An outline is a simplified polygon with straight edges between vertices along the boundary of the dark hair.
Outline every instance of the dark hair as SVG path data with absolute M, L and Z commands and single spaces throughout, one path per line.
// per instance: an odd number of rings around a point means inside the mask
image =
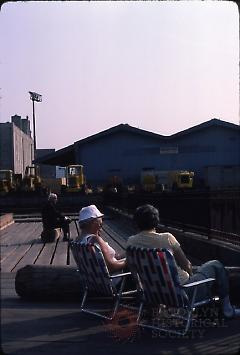
M 155 228 L 156 228 L 159 223 L 159 213 L 157 209 L 151 205 L 146 204 L 137 208 L 134 214 L 134 220 L 140 230 L 149 230 Z

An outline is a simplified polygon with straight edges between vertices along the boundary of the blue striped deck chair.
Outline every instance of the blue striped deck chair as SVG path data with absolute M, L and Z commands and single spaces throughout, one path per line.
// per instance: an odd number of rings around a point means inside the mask
M 128 267 L 138 284 L 140 296 L 140 302 L 137 321 L 139 326 L 153 329 L 173 334 L 184 335 L 188 332 L 192 319 L 193 310 L 197 307 L 207 304 L 215 300 L 214 297 L 210 296 L 200 302 L 196 302 L 196 297 L 197 287 L 202 284 L 215 281 L 215 279 L 211 278 L 183 285 L 180 284 L 175 259 L 171 251 L 167 249 L 153 249 L 132 247 L 128 247 L 126 253 Z M 148 313 L 148 322 L 144 317 L 145 309 L 151 310 L 150 321 Z M 188 288 L 193 288 L 191 299 L 187 296 L 185 291 Z
M 78 242 L 72 241 L 70 244 L 70 248 L 73 256 L 78 268 L 80 281 L 84 289 L 83 297 L 81 303 L 81 311 L 87 313 L 106 319 L 111 320 L 114 318 L 120 305 L 120 300 L 122 296 L 130 296 L 134 291 L 123 291 L 126 277 L 132 273 L 129 272 L 111 275 L 110 274 L 100 247 L 94 244 L 90 244 L 83 245 Z M 107 316 L 92 309 L 86 307 L 87 297 L 90 293 L 99 296 L 109 297 L 114 301 L 113 308 L 110 316 Z M 118 278 L 119 283 L 113 282 Z

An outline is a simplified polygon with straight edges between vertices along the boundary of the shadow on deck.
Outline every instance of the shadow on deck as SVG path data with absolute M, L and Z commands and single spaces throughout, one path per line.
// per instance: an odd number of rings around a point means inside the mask
M 192 329 L 186 336 L 166 335 L 153 331 L 146 330 L 140 331 L 132 320 L 132 312 L 122 308 L 113 322 L 109 322 L 84 314 L 80 312 L 80 302 L 76 301 L 33 302 L 21 300 L 16 294 L 14 288 L 15 273 L 4 273 L 1 280 L 2 286 L 2 348 L 3 354 L 35 355 L 44 353 L 48 355 L 67 354 L 99 354 L 114 353 L 115 355 L 126 354 L 164 354 L 168 355 L 185 354 L 203 355 L 208 354 L 228 354 L 235 355 L 240 354 L 240 340 L 239 336 L 240 320 L 217 320 L 213 323 L 206 320 L 196 321 Z M 106 304 L 94 300 L 95 305 L 101 309 L 106 309 Z

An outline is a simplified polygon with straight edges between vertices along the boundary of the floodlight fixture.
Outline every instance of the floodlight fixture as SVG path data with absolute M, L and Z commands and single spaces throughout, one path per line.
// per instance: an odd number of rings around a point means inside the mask
M 36 159 L 36 132 L 35 115 L 35 109 L 34 102 L 42 102 L 42 95 L 38 94 L 39 93 L 29 91 L 30 97 L 33 103 L 33 132 L 34 148 L 34 159 Z
M 38 94 L 39 93 L 29 91 L 30 97 L 31 100 L 34 101 L 38 102 L 42 102 L 42 95 Z

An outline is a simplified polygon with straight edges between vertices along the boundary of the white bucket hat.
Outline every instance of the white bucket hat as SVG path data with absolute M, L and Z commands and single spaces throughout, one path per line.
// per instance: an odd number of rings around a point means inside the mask
M 79 223 L 86 222 L 86 221 L 90 221 L 92 219 L 100 218 L 104 216 L 98 209 L 95 205 L 89 205 L 91 206 L 84 207 L 80 210 L 79 215 Z

